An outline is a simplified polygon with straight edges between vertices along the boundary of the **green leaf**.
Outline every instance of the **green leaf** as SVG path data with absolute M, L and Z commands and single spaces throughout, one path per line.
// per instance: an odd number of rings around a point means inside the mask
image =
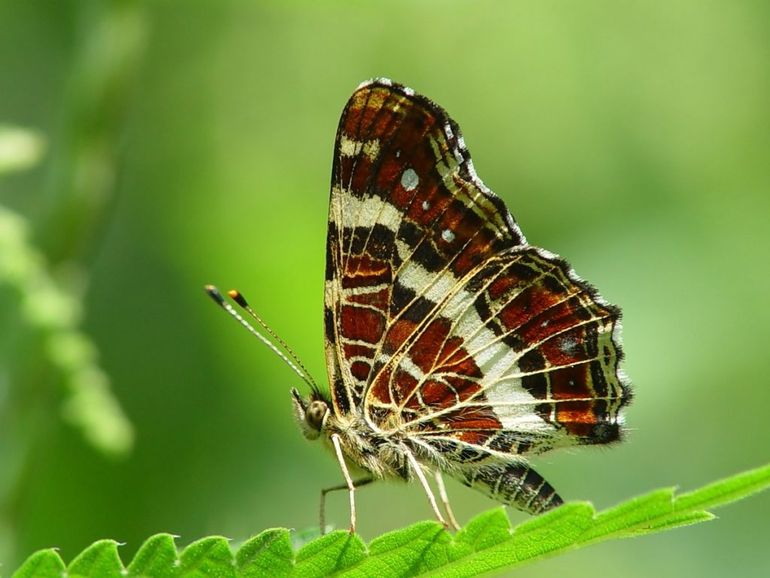
M 452 541 L 452 537 L 441 524 L 433 521 L 424 521 L 400 530 L 387 533 L 372 541 L 369 548 L 369 556 L 364 563 L 349 572 L 343 573 L 342 576 L 414 576 L 434 567 L 437 561 L 444 557 L 447 544 Z
M 227 539 L 219 536 L 214 536 L 201 539 L 188 546 L 180 556 L 181 568 L 179 576 L 186 578 L 210 577 L 225 578 L 233 578 L 237 576 L 234 557 Z
M 482 550 L 500 543 L 511 538 L 511 528 L 510 523 L 504 508 L 501 507 L 490 510 L 479 515 L 474 518 L 463 528 L 459 531 L 455 537 L 455 541 L 459 544 L 466 544 L 474 551 Z
M 44 153 L 46 143 L 42 136 L 37 132 L 22 128 L 5 125 L 0 125 L 0 174 L 24 170 L 37 164 Z
M 290 532 L 285 529 L 268 529 L 244 543 L 236 553 L 236 565 L 241 575 L 245 578 L 254 578 L 272 576 L 286 576 L 290 574 L 294 565 L 294 554 L 291 543 Z
M 673 489 L 665 488 L 637 497 L 597 514 L 590 503 L 572 502 L 511 528 L 503 507 L 479 514 L 454 536 L 436 522 L 426 521 L 384 534 L 366 546 L 359 536 L 343 531 L 337 531 L 310 541 L 295 551 L 289 529 L 269 529 L 246 541 L 234 553 L 228 541 L 221 537 L 209 537 L 192 543 L 179 554 L 172 535 L 162 534 L 151 537 L 142 545 L 128 568 L 124 571 L 114 541 L 104 540 L 95 543 L 78 556 L 67 569 L 68 576 L 130 577 L 198 577 L 237 578 L 278 577 L 307 578 L 331 576 L 351 578 L 373 576 L 380 578 L 421 576 L 466 577 L 515 568 L 529 562 L 606 540 L 635 537 L 707 521 L 715 518 L 708 509 L 731 503 L 770 487 L 770 465 L 707 485 L 700 489 L 677 496 Z M 13 576 L 17 578 L 61 578 L 65 566 L 55 549 L 34 553 Z
M 633 499 L 603 512 L 596 516 L 591 527 L 583 536 L 583 540 L 587 542 L 594 539 L 614 535 L 621 537 L 627 532 L 648 521 L 666 516 L 673 512 L 673 504 L 674 488 L 665 488 Z
M 537 558 L 570 545 L 577 540 L 590 526 L 594 520 L 595 510 L 590 504 L 577 502 L 565 505 L 557 509 L 523 523 L 515 529 L 511 545 L 503 544 L 506 550 L 512 553 L 515 560 L 519 561 Z
M 649 533 L 661 531 L 694 524 L 700 522 L 709 521 L 716 518 L 712 513 L 704 511 L 694 511 L 696 512 L 675 513 L 660 520 L 649 523 L 646 528 L 637 531 L 636 534 Z
M 675 501 L 675 508 L 679 511 L 698 508 L 703 509 L 716 507 L 739 500 L 767 488 L 770 475 L 770 464 L 756 469 L 741 473 L 729 478 L 715 482 L 697 490 L 680 495 Z
M 74 559 L 67 568 L 67 574 L 69 578 L 122 578 L 124 574 L 124 569 L 117 550 L 118 543 L 113 540 L 100 540 L 91 545 Z
M 55 549 L 45 549 L 37 552 L 30 556 L 14 574 L 12 578 L 34 578 L 51 577 L 60 578 L 66 569 L 65 565 L 58 553 Z
M 109 389 L 109 380 L 99 364 L 97 349 L 93 343 L 79 328 L 82 309 L 78 297 L 51 274 L 44 256 L 32 243 L 28 220 L 0 205 L 0 288 L 8 287 L 18 295 L 20 302 L 20 312 L 26 326 L 41 336 L 45 357 L 63 378 L 65 397 L 62 411 L 66 420 L 82 429 L 86 438 L 93 446 L 109 455 L 123 456 L 132 448 L 134 434 L 132 426 Z
M 319 538 L 302 547 L 297 553 L 295 570 L 292 575 L 305 578 L 322 577 L 333 575 L 363 559 L 365 555 L 365 545 L 359 536 L 345 531 L 336 531 Z
M 151 576 L 155 578 L 170 578 L 178 575 L 179 558 L 173 536 L 169 534 L 158 534 L 146 540 L 140 548 L 128 568 L 129 575 L 136 576 Z

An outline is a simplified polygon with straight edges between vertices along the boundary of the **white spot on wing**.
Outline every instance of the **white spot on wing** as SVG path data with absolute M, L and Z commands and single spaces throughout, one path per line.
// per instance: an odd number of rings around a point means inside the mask
M 357 155 L 362 152 L 371 160 L 373 160 L 379 155 L 380 149 L 380 143 L 378 139 L 374 139 L 365 141 L 358 141 L 350 138 L 344 134 L 341 137 L 339 149 L 340 153 L 343 157 L 352 157 Z
M 447 229 L 445 229 L 442 233 L 442 239 L 448 243 L 450 243 L 455 239 L 455 235 L 451 230 Z
M 412 168 L 408 168 L 402 173 L 401 180 L 401 186 L 407 191 L 412 191 L 418 186 L 419 182 L 419 178 L 416 172 Z
M 376 139 L 371 140 L 367 141 L 363 144 L 363 152 L 370 160 L 374 160 L 379 154 L 380 148 L 380 142 Z
M 338 224 L 342 227 L 351 227 L 358 223 L 381 224 L 393 232 L 397 231 L 403 215 L 397 208 L 377 197 L 369 197 L 362 199 L 356 197 L 348 191 L 335 187 L 334 194 L 341 205 L 342 221 Z
M 559 347 L 561 351 L 567 355 L 574 355 L 578 351 L 577 349 L 579 344 L 575 338 L 571 336 L 565 336 L 560 339 Z

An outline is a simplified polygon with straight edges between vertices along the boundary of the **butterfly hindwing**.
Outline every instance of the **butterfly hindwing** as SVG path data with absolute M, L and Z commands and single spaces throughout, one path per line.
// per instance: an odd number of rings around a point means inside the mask
M 617 370 L 621 353 L 615 337 L 619 313 L 615 308 L 600 301 L 589 286 L 574 279 L 566 263 L 533 247 L 517 248 L 488 260 L 464 285 L 460 285 L 442 301 L 423 336 L 435 336 L 435 343 L 417 341 L 390 364 L 420 370 L 419 378 L 407 397 L 399 401 L 398 408 L 402 413 L 401 428 L 417 428 L 422 435 L 445 434 L 449 429 L 461 438 L 479 445 L 499 430 L 511 430 L 517 437 L 516 454 L 547 450 L 562 445 L 606 443 L 619 437 L 618 413 L 630 394 Z M 430 326 L 443 325 L 443 332 L 431 332 Z M 424 363 L 425 350 L 437 353 Z M 389 387 L 398 391 L 397 379 L 391 379 Z M 376 394 L 376 381 L 370 393 Z

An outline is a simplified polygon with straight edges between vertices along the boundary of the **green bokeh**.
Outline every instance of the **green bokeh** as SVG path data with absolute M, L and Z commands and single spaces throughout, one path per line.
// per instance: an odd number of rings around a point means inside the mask
M 531 242 L 563 255 L 610 300 L 624 307 L 625 366 L 635 385 L 636 399 L 627 412 L 628 442 L 611 450 L 586 449 L 544 456 L 535 463 L 567 499 L 591 499 L 599 508 L 662 485 L 691 487 L 770 461 L 770 106 L 770 4 L 757 1 L 526 1 L 268 2 L 35 2 L 7 0 L 0 5 L 0 123 L 30 128 L 49 139 L 48 154 L 36 170 L 2 177 L 0 201 L 42 225 L 36 238 L 50 242 L 45 214 L 72 152 L 103 144 L 102 126 L 87 126 L 88 118 L 110 119 L 108 175 L 86 173 L 86 183 L 105 178 L 112 192 L 77 257 L 88 267 L 84 328 L 98 348 L 101 365 L 135 430 L 135 448 L 125 460 L 105 458 L 60 418 L 56 376 L 39 370 L 33 391 L 20 393 L 0 375 L 0 402 L 20 396 L 33 408 L 20 426 L 31 441 L 14 490 L 3 497 L 5 569 L 37 548 L 58 546 L 67 560 L 96 538 L 117 538 L 129 555 L 152 533 L 169 531 L 186 543 L 209 533 L 243 539 L 268 526 L 303 528 L 316 524 L 319 489 L 341 479 L 332 457 L 303 439 L 292 420 L 288 390 L 299 381 L 283 364 L 222 314 L 200 290 L 205 282 L 238 287 L 320 380 L 324 378 L 322 294 L 328 186 L 334 133 L 341 107 L 358 82 L 376 75 L 398 79 L 443 104 L 460 123 L 481 177 L 506 201 Z M 770 496 L 764 495 L 721 511 L 718 522 L 640 540 L 603 545 L 531 567 L 527 576 L 682 576 L 770 576 L 767 545 Z M 431 514 L 419 487 L 382 483 L 359 492 L 360 532 L 367 538 Z M 117 44 L 133 51 L 133 69 L 107 86 L 104 112 L 77 95 L 91 86 Z M 482 496 L 451 482 L 448 488 L 461 521 L 493 504 Z M 346 525 L 347 499 L 341 494 L 329 498 L 329 521 Z M 90 26 L 107 11 L 120 14 L 107 36 Z M 13 451 L 14 439 L 0 439 L 0 454 Z M 91 54 L 92 69 L 82 70 L 83 53 Z

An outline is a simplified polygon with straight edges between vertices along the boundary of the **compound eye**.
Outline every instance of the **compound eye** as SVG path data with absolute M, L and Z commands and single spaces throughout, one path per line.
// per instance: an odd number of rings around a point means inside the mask
M 310 403 L 306 413 L 306 420 L 309 426 L 317 431 L 321 430 L 323 419 L 328 411 L 328 407 L 326 403 L 319 400 L 317 400 Z

